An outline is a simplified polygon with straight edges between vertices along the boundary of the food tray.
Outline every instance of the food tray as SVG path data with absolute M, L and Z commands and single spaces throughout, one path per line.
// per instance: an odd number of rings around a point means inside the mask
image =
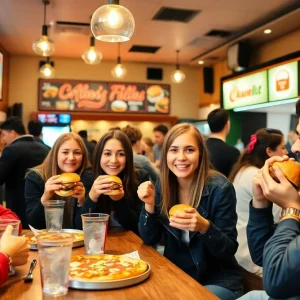
M 140 283 L 146 280 L 150 275 L 151 268 L 149 264 L 146 262 L 147 266 L 147 270 L 144 273 L 134 277 L 122 279 L 107 281 L 101 281 L 96 282 L 84 280 L 69 280 L 69 287 L 74 289 L 91 290 L 99 290 L 114 289 L 126 287 Z
M 70 229 L 63 229 L 59 232 L 70 233 L 79 233 L 83 234 L 83 232 L 82 230 Z M 73 242 L 73 248 L 80 247 L 84 245 L 84 239 L 82 240 L 78 240 Z M 30 247 L 30 250 L 38 250 L 37 243 L 29 243 Z M 26 236 L 33 236 L 33 233 L 31 232 L 27 232 L 23 235 Z M 45 233 L 47 233 L 46 230 Z

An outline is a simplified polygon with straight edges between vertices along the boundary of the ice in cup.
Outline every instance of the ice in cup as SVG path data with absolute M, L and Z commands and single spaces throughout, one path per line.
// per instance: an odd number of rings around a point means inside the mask
M 56 232 L 49 232 L 51 233 L 41 234 L 36 237 L 37 241 L 38 250 L 39 256 L 42 285 L 43 294 L 51 296 L 61 296 L 67 294 L 68 290 L 69 271 L 70 263 L 72 252 L 73 238 L 72 234 L 68 233 Z
M 81 215 L 82 219 L 84 238 L 85 250 L 86 254 L 100 254 L 104 253 L 105 247 L 106 236 L 107 232 L 109 215 L 100 213 L 89 213 Z
M 63 221 L 63 217 L 65 201 L 61 200 L 48 200 L 42 202 L 45 211 L 46 229 L 49 231 L 60 231 L 62 228 Z
M 2 235 L 6 229 L 7 226 L 10 225 L 14 228 L 13 229 L 12 235 L 17 236 L 18 236 L 19 228 L 19 226 L 21 222 L 20 220 L 8 219 L 1 219 L 0 217 L 0 241 Z M 9 276 L 15 274 L 15 270 L 14 266 L 10 265 L 9 266 Z

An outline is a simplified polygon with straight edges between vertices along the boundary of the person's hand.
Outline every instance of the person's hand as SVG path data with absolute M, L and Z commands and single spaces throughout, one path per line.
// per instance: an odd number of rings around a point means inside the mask
M 270 176 L 269 171 L 270 166 L 276 161 L 283 161 L 288 159 L 288 156 L 280 157 L 275 156 L 271 158 L 266 161 L 261 173 L 261 187 L 265 197 L 282 208 L 292 207 L 300 210 L 300 196 L 299 191 L 296 190 L 292 184 L 288 181 L 283 173 L 277 165 L 273 167 L 275 174 L 280 182 L 277 182 Z
M 185 213 L 175 213 L 175 215 L 171 217 L 170 218 L 170 226 L 183 230 L 193 231 L 202 233 L 206 232 L 210 224 L 208 220 L 202 217 L 195 208 L 185 208 Z
M 6 229 L 1 238 L 0 245 L 0 252 L 2 252 L 10 256 L 12 260 L 12 264 L 16 266 L 22 265 L 26 263 L 28 259 L 29 255 L 29 250 L 30 248 L 28 243 L 26 237 L 20 236 L 12 236 L 13 228 L 11 225 L 8 225 Z
M 82 182 L 77 182 L 74 188 L 73 187 L 73 192 L 74 192 L 72 196 L 73 197 L 78 199 L 78 206 L 82 206 L 83 203 L 85 199 L 85 188 Z
M 56 175 L 51 177 L 46 181 L 43 196 L 42 194 L 41 200 L 42 202 L 47 200 L 51 199 L 51 198 L 54 194 L 56 190 L 58 190 L 62 188 L 62 184 L 60 179 L 57 179 L 61 176 L 60 175 Z
M 120 188 L 120 193 L 116 195 L 109 195 L 109 196 L 113 201 L 117 201 L 121 200 L 124 196 L 125 192 L 124 193 L 123 184 Z
M 112 187 L 115 184 L 110 180 L 108 175 L 99 175 L 94 182 L 92 187 L 89 193 L 89 197 L 90 197 L 92 201 L 96 202 L 101 194 L 105 193 L 110 192 Z
M 271 204 L 265 196 L 261 187 L 262 183 L 262 171 L 260 170 L 258 170 L 257 174 L 253 177 L 252 184 L 252 189 L 253 199 L 252 203 L 253 207 L 258 208 L 265 208 L 269 206 Z
M 138 196 L 145 204 L 145 208 L 147 212 L 152 213 L 154 212 L 155 200 L 155 188 L 153 184 L 149 181 L 147 181 L 140 184 L 137 191 Z

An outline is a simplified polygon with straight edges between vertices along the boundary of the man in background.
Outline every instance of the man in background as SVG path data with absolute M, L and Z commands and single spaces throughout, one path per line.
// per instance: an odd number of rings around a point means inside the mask
M 18 117 L 12 116 L 2 123 L 0 127 L 1 129 L 1 137 L 4 144 L 6 145 L 2 152 L 0 159 L 0 184 L 5 183 L 5 193 L 6 207 L 10 209 L 17 214 L 21 221 L 23 228 L 28 228 L 26 216 L 26 209 L 24 195 L 25 176 L 28 169 L 33 167 L 42 163 L 48 153 L 48 149 L 43 145 L 35 140 L 32 135 L 25 135 L 25 128 L 22 122 Z
M 31 120 L 28 122 L 28 126 L 27 126 L 29 134 L 33 135 L 34 139 L 38 142 L 44 145 L 49 151 L 51 148 L 43 142 L 42 137 L 42 133 L 43 125 L 41 121 L 39 120 Z
M 295 130 L 290 130 L 288 134 L 288 141 L 286 145 L 286 149 L 288 152 L 288 156 L 295 159 L 296 160 L 298 160 L 297 154 L 293 152 L 292 151 L 292 146 L 298 138 L 298 135 Z
M 92 157 L 94 150 L 95 147 L 94 144 L 90 143 L 87 138 L 88 138 L 88 135 L 86 130 L 82 130 L 78 132 L 79 135 L 82 139 L 88 151 L 89 157 L 89 159 L 90 163 L 92 161 Z
M 165 136 L 167 134 L 168 130 L 168 129 L 165 125 L 161 124 L 159 125 L 157 125 L 153 130 L 154 138 L 153 140 L 154 144 L 153 148 L 154 158 L 154 166 L 158 168 L 160 167 L 161 153 L 161 151 Z
M 207 119 L 210 129 L 211 133 L 209 137 L 206 141 L 207 148 L 210 154 L 210 159 L 212 164 L 214 168 L 228 177 L 231 170 L 233 166 L 237 161 L 240 154 L 239 150 L 234 147 L 230 145 L 226 144 L 226 137 L 229 133 L 230 129 L 230 125 L 229 116 L 228 112 L 222 108 L 218 108 L 210 112 Z

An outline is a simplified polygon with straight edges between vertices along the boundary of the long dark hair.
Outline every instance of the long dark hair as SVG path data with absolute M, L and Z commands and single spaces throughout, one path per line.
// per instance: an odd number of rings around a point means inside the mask
M 125 166 L 124 170 L 117 176 L 121 178 L 123 185 L 125 194 L 127 194 L 129 199 L 133 199 L 133 197 L 136 193 L 138 185 L 138 181 L 135 172 L 133 161 L 133 153 L 131 143 L 126 134 L 119 130 L 110 130 L 101 137 L 96 146 L 93 154 L 92 163 L 92 175 L 94 180 L 100 175 L 107 175 L 101 167 L 100 161 L 106 143 L 111 139 L 115 139 L 119 141 L 122 145 L 124 149 L 126 159 Z
M 234 166 L 229 176 L 229 180 L 232 182 L 240 169 L 246 166 L 254 166 L 258 168 L 262 168 L 265 162 L 269 157 L 267 153 L 267 148 L 269 148 L 273 151 L 276 151 L 276 149 L 282 142 L 283 138 L 283 134 L 280 130 L 274 129 L 270 129 L 266 128 L 264 129 L 260 129 L 256 131 L 254 135 L 256 136 L 256 141 L 253 148 L 250 152 L 247 148 L 243 151 L 238 161 Z

